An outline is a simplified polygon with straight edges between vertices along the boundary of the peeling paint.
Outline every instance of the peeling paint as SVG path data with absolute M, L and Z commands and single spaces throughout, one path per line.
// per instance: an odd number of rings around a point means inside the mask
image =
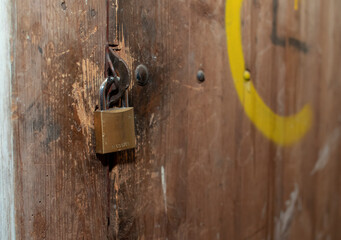
M 77 82 L 75 82 L 72 86 L 73 88 L 72 93 L 73 97 L 77 102 L 78 103 L 74 104 L 77 111 L 77 114 L 80 121 L 80 125 L 82 129 L 82 133 L 84 134 L 87 134 L 88 130 L 91 126 L 91 117 L 89 113 L 86 109 L 85 107 L 84 96 L 84 92 L 79 83 Z
M 149 123 L 149 127 L 151 127 L 153 125 L 154 119 L 154 113 L 152 113 L 150 119 Z
M 290 197 L 290 199 L 286 201 L 286 207 L 285 211 L 281 211 L 280 214 L 279 218 L 276 218 L 275 221 L 276 225 L 275 226 L 275 238 L 273 239 L 286 239 L 288 236 L 292 221 L 294 216 L 299 195 L 299 189 L 298 184 L 295 184 L 295 188 L 293 192 L 291 192 Z
M 324 169 L 328 162 L 330 158 L 331 153 L 337 148 L 338 144 L 337 145 L 340 135 L 341 129 L 339 128 L 337 128 L 331 133 L 327 139 L 327 140 L 323 146 L 319 151 L 318 158 L 315 165 L 313 171 L 312 169 L 311 175 L 315 174 L 316 172 L 321 170 Z
M 88 41 L 90 37 L 91 37 L 98 31 L 98 27 L 96 26 L 95 28 L 91 30 L 87 36 L 81 40 L 83 42 Z
M 167 213 L 167 194 L 166 196 L 167 187 L 166 183 L 165 174 L 164 166 L 161 166 L 161 178 L 162 186 L 163 196 L 165 209 L 166 215 Z
M 73 83 L 72 88 L 72 96 L 75 101 L 73 105 L 76 110 L 80 125 L 81 129 L 83 135 L 86 136 L 88 149 L 90 152 L 91 143 L 90 134 L 90 130 L 94 128 L 93 122 L 92 99 L 85 87 L 90 86 L 90 82 L 97 77 L 99 70 L 97 64 L 96 64 L 88 59 L 84 59 L 80 64 L 82 69 L 82 75 L 80 79 L 82 79 L 82 84 L 77 81 Z

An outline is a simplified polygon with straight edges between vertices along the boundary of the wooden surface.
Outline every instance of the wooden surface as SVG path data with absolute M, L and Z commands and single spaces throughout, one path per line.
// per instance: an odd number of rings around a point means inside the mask
M 185 0 L 181 1 L 123 0 L 111 1 L 110 10 L 116 17 L 110 17 L 110 41 L 119 43 L 120 55 L 133 70 L 140 63 L 147 65 L 151 81 L 143 88 L 134 82 L 129 91 L 130 104 L 134 106 L 137 141 L 137 149 L 98 158 L 94 153 L 93 113 L 98 97 L 98 86 L 103 79 L 104 59 L 104 48 L 106 41 L 106 1 L 59 1 L 17 0 L 16 4 L 15 67 L 13 91 L 14 157 L 16 180 L 16 234 L 18 239 L 271 239 L 341 239 L 339 224 L 341 220 L 341 180 L 340 176 L 341 144 L 341 84 L 339 63 L 341 54 L 340 1 L 267 0 L 243 1 L 241 20 L 245 67 L 251 71 L 251 80 L 264 102 L 277 114 L 285 116 L 297 113 L 307 103 L 312 109 L 312 126 L 303 138 L 289 146 L 281 147 L 269 140 L 258 130 L 245 113 L 237 94 L 231 73 L 226 41 L 225 0 Z M 195 77 L 200 68 L 205 74 L 205 82 L 199 83 Z
M 1 124 L 0 131 L 0 233 L 1 239 L 10 240 L 15 239 L 14 192 L 14 169 L 12 145 L 13 139 L 11 117 L 11 81 L 12 77 L 11 58 L 12 49 L 11 42 L 12 31 L 11 30 L 12 23 L 11 18 L 11 10 L 12 12 L 10 1 L 6 0 L 0 0 L 0 10 L 2 14 L 0 16 L 0 74 L 1 81 L 0 82 L 0 120 Z
M 303 138 L 290 146 L 280 147 L 264 137 L 245 114 L 236 92 L 230 70 L 227 52 L 225 29 L 225 1 L 200 0 L 172 1 L 118 1 L 119 39 L 124 55 L 131 56 L 133 69 L 140 63 L 146 64 L 150 72 L 150 82 L 146 87 L 133 86 L 131 95 L 136 117 L 138 144 L 134 161 L 126 162 L 123 157 L 111 172 L 113 189 L 112 200 L 116 208 L 112 218 L 115 223 L 113 230 L 117 239 L 341 239 L 341 233 L 338 226 L 341 220 L 340 197 L 341 122 L 339 93 L 341 86 L 339 64 L 341 35 L 339 9 L 340 1 L 283 1 L 272 0 L 244 1 L 242 9 L 242 39 L 246 68 L 251 71 L 252 80 L 259 94 L 267 105 L 276 113 L 283 116 L 295 114 L 307 103 L 311 106 L 313 114 L 311 128 Z M 204 69 L 206 80 L 202 85 L 195 79 L 198 69 Z
M 107 169 L 97 158 L 94 151 L 93 111 L 97 102 L 99 85 L 103 80 L 104 64 L 104 52 L 106 41 L 106 1 L 89 0 L 85 1 L 41 1 L 37 0 L 23 1 L 16 1 L 16 8 L 15 75 L 13 86 L 13 107 L 16 177 L 16 227 L 17 239 L 106 239 L 108 222 Z

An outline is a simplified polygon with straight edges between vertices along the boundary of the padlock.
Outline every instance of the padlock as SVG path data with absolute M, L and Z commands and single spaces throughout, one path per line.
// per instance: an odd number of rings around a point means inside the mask
M 127 99 L 122 101 L 122 105 L 119 109 L 118 107 L 109 108 L 108 99 L 106 92 L 107 84 L 108 79 L 101 85 L 100 92 L 100 109 L 94 112 L 94 121 L 96 144 L 96 153 L 103 154 L 121 151 L 134 148 L 136 147 L 135 133 L 134 116 L 134 111 L 133 107 L 127 107 L 128 103 Z

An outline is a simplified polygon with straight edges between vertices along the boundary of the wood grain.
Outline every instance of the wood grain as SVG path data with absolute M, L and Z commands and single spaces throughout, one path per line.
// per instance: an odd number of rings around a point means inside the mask
M 125 161 L 127 155 L 117 155 L 117 163 L 111 171 L 112 187 L 112 202 L 116 208 L 111 215 L 111 229 L 114 239 L 331 239 L 339 239 L 341 233 L 337 226 L 340 221 L 340 163 L 341 156 L 340 127 L 341 82 L 339 69 L 341 32 L 338 1 L 298 1 L 298 10 L 294 10 L 295 2 L 270 0 L 244 1 L 242 12 L 242 35 L 245 61 L 257 89 L 262 98 L 272 110 L 281 115 L 290 115 L 300 110 L 306 102 L 313 107 L 313 126 L 306 136 L 293 146 L 280 148 L 264 137 L 252 124 L 245 114 L 237 96 L 229 68 L 225 32 L 225 0 L 145 1 L 118 1 L 119 40 L 124 56 L 130 57 L 133 69 L 140 63 L 146 64 L 150 72 L 150 82 L 146 87 L 133 86 L 130 96 L 135 109 L 138 145 L 134 161 Z M 206 80 L 202 85 L 195 79 L 198 69 L 204 69 Z M 284 44 L 274 38 L 273 27 L 277 27 L 275 36 L 284 40 Z M 277 3 L 277 13 L 274 7 Z
M 266 0 L 244 1 L 242 9 L 242 41 L 246 68 L 250 70 L 253 83 L 265 103 L 277 114 L 288 115 L 296 113 L 307 103 L 311 105 L 314 113 L 312 127 L 305 137 L 290 147 L 279 147 L 261 134 L 245 114 L 234 86 L 227 52 L 225 26 L 225 0 L 141 1 L 135 0 L 110 0 L 109 42 L 118 44 L 119 54 L 133 71 L 141 62 L 148 67 L 150 77 L 148 85 L 141 87 L 134 82 L 129 89 L 130 104 L 135 108 L 135 120 L 138 144 L 136 149 L 100 157 L 94 154 L 93 111 L 97 102 L 99 84 L 103 81 L 105 44 L 107 40 L 107 2 L 91 0 L 60 1 L 16 0 L 15 5 L 14 63 L 15 67 L 12 87 L 14 148 L 16 229 L 17 239 L 276 239 L 341 239 L 339 224 L 341 220 L 341 180 L 340 176 L 341 142 L 341 84 L 339 63 L 341 54 L 340 1 L 298 1 Z M 206 80 L 202 84 L 195 78 L 199 69 L 204 71 Z
M 0 30 L 0 79 L 1 77 L 0 86 L 0 120 L 1 124 L 0 133 L 0 233 L 1 239 L 10 240 L 15 239 L 15 229 L 14 186 L 14 174 L 13 151 L 13 137 L 11 115 L 11 91 L 12 69 L 11 55 L 13 50 L 11 45 L 12 33 L 12 18 L 11 20 L 12 5 L 10 1 L 4 0 L 0 0 Z
M 103 80 L 105 43 L 106 45 L 106 1 L 87 0 L 83 1 L 46 1 L 30 0 L 28 1 L 16 1 L 15 63 L 16 67 L 13 88 L 14 155 L 16 176 L 16 231 L 17 239 L 107 239 L 108 214 L 107 181 L 107 166 L 103 166 L 94 152 L 93 112 L 97 103 L 99 85 Z

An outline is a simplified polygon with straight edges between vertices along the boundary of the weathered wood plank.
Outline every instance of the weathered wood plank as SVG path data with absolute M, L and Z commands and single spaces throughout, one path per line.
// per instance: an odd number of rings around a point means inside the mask
M 291 146 L 281 147 L 267 139 L 252 123 L 245 113 L 237 95 L 231 73 L 226 43 L 225 22 L 225 1 L 204 0 L 168 1 L 118 1 L 119 40 L 125 55 L 132 58 L 131 63 L 134 68 L 141 62 L 148 67 L 151 75 L 150 82 L 146 87 L 133 86 L 131 96 L 135 109 L 138 139 L 135 160 L 126 162 L 118 156 L 118 164 L 113 167 L 111 175 L 113 189 L 111 202 L 115 203 L 115 213 L 111 215 L 111 230 L 118 239 L 303 239 L 323 238 L 339 239 L 341 234 L 337 226 L 341 219 L 339 204 L 341 194 L 340 189 L 340 110 L 341 98 L 338 93 L 341 87 L 339 64 L 340 60 L 341 22 L 337 11 L 341 7 L 339 1 L 284 1 L 276 0 L 242 1 L 242 41 L 246 68 L 251 71 L 251 79 L 259 95 L 274 113 L 285 116 L 295 114 L 307 103 L 312 107 L 312 127 L 303 138 Z M 206 80 L 202 85 L 195 79 L 198 69 L 204 69 Z
M 243 57 L 258 95 L 275 114 L 286 116 L 297 113 L 307 103 L 312 109 L 312 126 L 304 137 L 290 146 L 279 146 L 266 138 L 245 113 L 243 100 L 239 100 L 231 70 L 234 58 L 229 58 L 226 41 L 233 36 L 226 34 L 225 0 L 143 1 L 112 1 L 115 5 L 110 5 L 110 16 L 109 41 L 119 41 L 120 55 L 127 61 L 132 70 L 141 62 L 149 68 L 150 82 L 144 88 L 133 84 L 130 90 L 130 102 L 135 108 L 138 147 L 135 150 L 98 157 L 94 154 L 93 115 L 99 84 L 103 80 L 104 52 L 107 30 L 106 1 L 31 1 L 16 1 L 15 66 L 12 96 L 13 104 L 16 227 L 16 234 L 19 239 L 318 239 L 339 239 L 341 234 L 338 225 L 341 219 L 341 188 L 340 167 L 341 151 L 340 78 L 341 34 L 339 10 L 341 6 L 339 1 L 291 1 L 273 0 L 243 1 L 241 12 Z M 199 68 L 205 72 L 205 82 L 199 83 L 195 77 Z M 1 136 L 8 136 L 9 132 L 1 132 Z M 6 100 L 10 95 L 1 95 Z M 253 106 L 252 111 L 260 110 Z
M 104 52 L 106 41 L 106 1 L 85 0 L 69 1 L 31 1 L 16 1 L 16 19 L 17 27 L 14 59 L 16 63 L 15 79 L 13 85 L 14 123 L 14 157 L 16 168 L 16 233 L 18 239 L 107 239 L 108 206 L 107 189 L 107 167 L 103 166 L 94 153 L 93 114 L 98 95 L 99 84 L 103 81 L 104 63 Z
M 0 86 L 0 120 L 1 124 L 0 131 L 0 233 L 1 239 L 8 240 L 15 239 L 15 231 L 14 186 L 14 174 L 13 151 L 13 137 L 11 115 L 11 85 L 12 73 L 11 60 L 12 48 L 11 44 L 12 34 L 12 20 L 11 16 L 12 10 L 12 2 L 5 0 L 0 0 L 0 9 L 1 13 L 0 18 L 0 79 L 1 77 Z

